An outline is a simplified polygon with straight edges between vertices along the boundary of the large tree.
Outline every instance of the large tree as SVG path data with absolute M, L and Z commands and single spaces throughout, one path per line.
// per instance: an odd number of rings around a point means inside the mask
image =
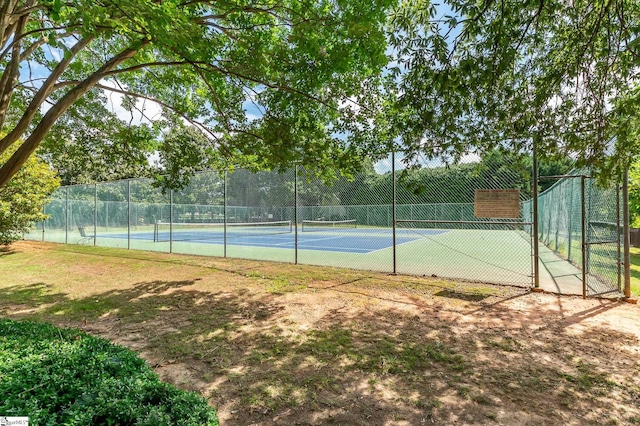
M 366 124 L 355 125 L 353 119 L 368 111 L 366 96 L 386 58 L 383 25 L 390 0 L 117 0 L 64 2 L 60 0 L 0 0 L 0 125 L 7 133 L 0 141 L 0 153 L 19 143 L 15 152 L 0 170 L 0 187 L 4 186 L 35 150 L 52 127 L 69 108 L 91 92 L 95 98 L 104 90 L 124 96 L 125 106 L 131 109 L 139 108 L 138 100 L 153 101 L 162 107 L 167 122 L 181 121 L 199 129 L 210 138 L 220 160 L 242 157 L 273 167 L 293 160 L 316 166 L 347 167 L 357 165 L 353 160 L 360 132 L 366 131 Z
M 533 142 L 537 143 L 539 153 L 574 157 L 581 165 L 594 165 L 607 173 L 628 165 L 630 157 L 640 152 L 637 128 L 640 99 L 638 70 L 640 66 L 640 3 L 636 0 L 446 0 L 438 6 L 426 0 L 404 3 L 392 17 L 391 40 L 398 61 L 389 76 L 390 99 L 379 123 L 393 128 L 409 161 L 422 151 L 429 156 L 443 156 L 455 161 L 470 152 L 482 152 L 498 147 L 507 148 L 514 152 L 531 152 Z

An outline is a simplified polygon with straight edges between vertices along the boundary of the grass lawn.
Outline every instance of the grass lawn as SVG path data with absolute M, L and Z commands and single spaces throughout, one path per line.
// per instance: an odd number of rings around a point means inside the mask
M 534 293 L 519 288 L 447 281 L 429 277 L 395 276 L 375 272 L 77 246 L 22 242 L 0 255 L 0 318 L 50 322 L 61 327 L 73 327 L 137 351 L 161 378 L 185 390 L 195 391 L 208 398 L 224 425 L 279 424 L 417 425 L 422 424 L 532 424 L 569 425 L 640 424 L 640 307 L 622 302 Z M 640 278 L 640 270 L 635 269 L 634 280 Z

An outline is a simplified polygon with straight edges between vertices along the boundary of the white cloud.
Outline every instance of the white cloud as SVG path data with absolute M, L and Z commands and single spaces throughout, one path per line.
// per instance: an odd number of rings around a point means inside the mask
M 472 153 L 462 156 L 459 163 L 464 164 L 473 163 L 477 163 L 481 161 L 481 157 L 477 154 L 475 153 Z

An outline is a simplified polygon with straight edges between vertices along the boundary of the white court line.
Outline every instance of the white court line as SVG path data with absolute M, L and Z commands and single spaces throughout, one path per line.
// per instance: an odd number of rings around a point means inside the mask
M 347 247 L 339 247 L 345 251 L 340 250 L 336 250 L 339 248 L 332 246 L 314 246 L 306 248 L 298 246 L 298 250 L 305 250 L 326 251 L 344 253 L 351 253 L 366 254 L 370 251 L 366 249 L 362 249 Z
M 264 247 L 276 246 L 291 244 L 295 244 L 295 241 L 291 241 L 289 238 L 287 241 L 280 243 L 273 243 L 266 241 Z M 337 236 L 339 237 L 331 237 L 316 239 L 315 239 L 311 241 L 316 241 L 329 240 L 339 238 L 345 238 L 341 236 Z M 300 239 L 297 244 L 300 245 Z M 304 242 L 308 242 L 310 241 L 306 241 Z
M 364 254 L 369 254 L 388 249 L 393 247 L 393 242 L 392 244 L 386 247 L 370 251 Z M 407 244 L 420 240 L 420 238 L 416 238 L 414 239 L 400 243 L 397 243 L 396 241 L 396 247 L 401 246 L 399 245 Z

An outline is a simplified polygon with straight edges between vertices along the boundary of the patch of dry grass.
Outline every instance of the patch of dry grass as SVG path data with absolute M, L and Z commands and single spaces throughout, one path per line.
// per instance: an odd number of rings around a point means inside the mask
M 640 319 L 638 307 L 613 301 L 587 300 L 529 293 L 517 288 L 307 266 L 23 242 L 0 256 L 0 315 L 11 318 L 27 318 L 81 328 L 139 351 L 163 378 L 182 387 L 204 393 L 218 409 L 222 424 L 418 424 L 425 423 L 510 424 L 626 424 L 640 419 L 637 401 L 640 397 Z

